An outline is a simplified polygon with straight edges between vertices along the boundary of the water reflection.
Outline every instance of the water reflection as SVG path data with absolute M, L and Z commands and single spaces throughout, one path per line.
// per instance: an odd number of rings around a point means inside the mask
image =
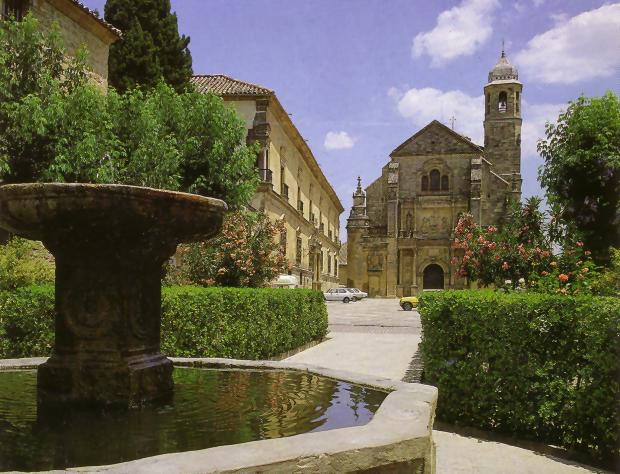
M 0 372 L 0 470 L 42 470 L 116 463 L 164 453 L 202 449 L 210 447 L 366 424 L 385 397 L 385 393 L 310 374 L 283 371 L 175 369 L 175 391 L 173 403 L 126 412 L 94 413 L 81 411 L 37 413 L 35 371 Z

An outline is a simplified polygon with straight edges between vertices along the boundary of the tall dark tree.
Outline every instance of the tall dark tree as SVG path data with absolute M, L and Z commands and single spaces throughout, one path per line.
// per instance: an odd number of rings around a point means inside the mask
M 105 19 L 123 32 L 123 39 L 111 45 L 109 61 L 109 80 L 111 85 L 121 92 L 140 86 L 149 88 L 154 86 L 161 78 L 179 92 L 187 89 L 192 73 L 192 59 L 188 46 L 191 38 L 179 34 L 177 16 L 171 12 L 170 0 L 107 0 L 105 7 Z
M 566 226 L 579 232 L 598 263 L 605 264 L 609 261 L 609 247 L 620 247 L 620 101 L 614 93 L 608 92 L 602 97 L 587 98 L 583 96 L 570 103 L 566 112 L 560 115 L 556 123 L 547 124 L 546 139 L 538 142 L 538 150 L 545 161 L 539 172 L 539 179 L 546 192 L 547 199 Z

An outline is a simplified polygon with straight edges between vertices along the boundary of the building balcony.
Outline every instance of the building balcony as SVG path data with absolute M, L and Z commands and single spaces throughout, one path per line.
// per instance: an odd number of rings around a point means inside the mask
M 267 183 L 272 183 L 272 170 L 268 169 L 259 168 L 258 170 L 259 176 L 262 182 Z

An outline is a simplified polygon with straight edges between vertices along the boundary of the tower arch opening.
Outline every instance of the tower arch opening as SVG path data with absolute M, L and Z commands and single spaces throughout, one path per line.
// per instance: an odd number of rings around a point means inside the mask
M 507 110 L 507 94 L 504 90 L 499 93 L 498 108 L 499 112 L 504 114 Z

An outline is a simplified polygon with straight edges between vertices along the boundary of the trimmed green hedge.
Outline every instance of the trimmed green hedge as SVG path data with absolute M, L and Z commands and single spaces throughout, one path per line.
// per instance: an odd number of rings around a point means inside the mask
M 585 452 L 597 459 L 609 461 L 618 454 L 618 435 L 620 428 L 618 417 L 620 354 L 620 299 L 599 297 L 572 297 L 524 293 L 505 293 L 481 291 L 448 291 L 423 294 L 420 304 L 423 330 L 422 355 L 424 366 L 424 382 L 439 387 L 439 398 L 437 412 L 439 419 L 451 423 L 507 433 Z
M 311 290 L 178 287 L 167 287 L 162 290 L 162 352 L 168 356 L 191 357 L 219 357 L 249 359 L 269 358 L 325 336 L 327 332 L 327 310 L 322 294 Z M 54 339 L 54 288 L 50 286 L 32 286 L 9 292 L 0 292 L 0 358 L 12 358 L 46 356 L 51 353 Z

